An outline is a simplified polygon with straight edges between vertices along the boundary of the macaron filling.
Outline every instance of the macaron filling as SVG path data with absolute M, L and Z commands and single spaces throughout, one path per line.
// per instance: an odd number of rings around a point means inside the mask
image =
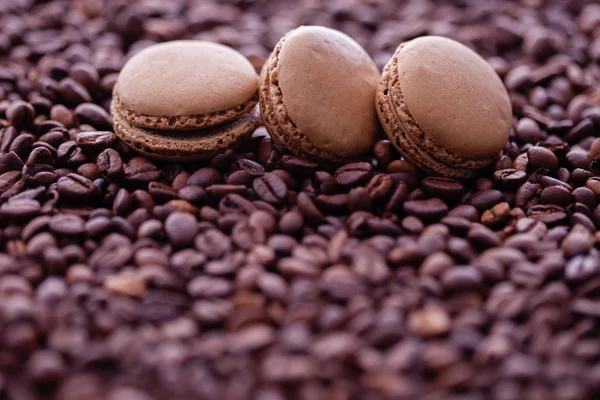
M 258 93 L 256 93 L 249 99 L 245 102 L 235 107 L 228 109 L 211 113 L 196 115 L 172 116 L 160 116 L 160 117 L 142 114 L 134 111 L 126 106 L 119 97 L 117 87 L 113 91 L 113 99 L 115 110 L 132 125 L 151 129 L 174 130 L 191 130 L 208 128 L 229 122 L 249 112 L 254 108 L 258 101 Z
M 114 118 L 115 134 L 135 151 L 155 158 L 174 159 L 181 161 L 192 161 L 207 155 L 226 150 L 250 137 L 250 133 L 260 125 L 260 120 L 257 108 L 233 121 L 218 126 L 197 130 L 187 130 L 177 131 L 141 128 L 132 124 L 120 114 L 113 111 Z

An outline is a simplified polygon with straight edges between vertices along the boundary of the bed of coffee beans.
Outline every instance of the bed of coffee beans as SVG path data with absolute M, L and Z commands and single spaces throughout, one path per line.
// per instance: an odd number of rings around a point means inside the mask
M 117 400 L 176 399 L 359 399 L 564 400 L 597 399 L 600 395 L 600 152 L 600 44 L 600 6 L 593 1 L 387 1 L 383 0 L 281 1 L 165 1 L 85 0 L 61 1 L 11 0 L 0 5 L 0 399 Z M 510 139 L 496 165 L 472 183 L 424 176 L 395 153 L 388 141 L 379 140 L 368 159 L 344 166 L 327 165 L 282 153 L 259 127 L 252 140 L 201 165 L 162 163 L 136 156 L 115 138 L 107 108 L 118 71 L 131 54 L 157 41 L 194 38 L 220 42 L 238 48 L 258 69 L 283 33 L 301 24 L 324 24 L 344 31 L 364 45 L 381 68 L 401 41 L 423 34 L 448 35 L 473 47 L 492 64 L 509 89 L 516 118 Z

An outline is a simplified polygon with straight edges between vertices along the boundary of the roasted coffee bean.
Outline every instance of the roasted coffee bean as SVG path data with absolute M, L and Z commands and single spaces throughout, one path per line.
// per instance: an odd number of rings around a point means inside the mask
M 18 100 L 11 103 L 11 104 L 6 111 L 6 116 L 10 124 L 18 130 L 25 129 L 33 125 L 35 114 L 36 113 L 34 107 L 30 104 L 22 100 Z
M 540 193 L 539 202 L 545 204 L 555 204 L 560 206 L 565 207 L 573 202 L 575 198 L 568 189 L 562 186 L 550 186 L 543 189 Z
M 156 166 L 146 159 L 142 157 L 134 157 L 128 162 L 124 168 L 124 175 L 127 180 L 133 183 L 147 184 L 151 182 L 156 181 L 161 177 L 162 172 Z
M 78 146 L 83 150 L 87 152 L 97 153 L 102 151 L 110 147 L 114 147 L 117 141 L 117 139 L 114 133 L 106 131 L 92 131 L 90 132 L 81 132 L 77 134 L 76 141 Z
M 549 226 L 553 226 L 557 224 L 561 223 L 567 219 L 567 215 L 562 207 L 555 205 L 541 205 L 534 205 L 528 208 L 527 212 L 527 216 L 544 223 Z
M 74 107 L 82 103 L 90 103 L 92 99 L 89 93 L 82 85 L 70 78 L 65 78 L 58 83 L 57 90 L 58 93 L 64 102 L 68 105 Z
M 233 165 L 234 168 L 247 172 L 250 176 L 255 177 L 259 177 L 264 175 L 265 171 L 264 167 L 258 163 L 254 161 L 247 159 L 238 159 Z
M 66 176 L 58 179 L 57 188 L 60 197 L 68 201 L 79 202 L 92 202 L 98 197 L 98 190 L 92 181 L 80 175 L 71 173 Z
M 540 168 L 545 168 L 551 171 L 551 172 L 555 171 L 558 166 L 558 160 L 555 154 L 551 151 L 544 147 L 539 146 L 535 146 L 527 149 L 527 154 L 528 162 L 527 167 L 531 172 Z
M 314 162 L 304 158 L 286 155 L 281 158 L 281 164 L 284 169 L 290 172 L 299 176 L 310 176 L 314 174 L 318 168 L 318 164 Z
M 427 177 L 422 181 L 421 186 L 424 191 L 430 196 L 434 197 L 438 197 L 445 200 L 458 200 L 462 195 L 464 191 L 464 188 L 462 184 L 454 179 L 437 177 Z
M 192 174 L 187 181 L 187 185 L 204 186 L 204 187 L 222 183 L 222 177 L 220 173 L 216 169 L 210 168 L 201 168 Z
M 413 215 L 424 221 L 430 222 L 439 220 L 448 213 L 448 207 L 444 202 L 436 198 L 425 200 L 418 200 L 406 201 L 404 204 L 404 212 L 409 215 Z
M 0 174 L 10 171 L 20 171 L 23 166 L 23 162 L 15 152 L 9 152 L 4 154 L 0 154 Z
M 121 177 L 124 172 L 123 167 L 123 163 L 121 157 L 117 151 L 112 149 L 106 149 L 99 154 L 96 160 L 100 173 L 111 179 L 117 179 Z
M 287 192 L 287 187 L 284 181 L 276 175 L 272 173 L 267 173 L 253 181 L 253 188 L 256 194 L 262 199 L 267 202 L 275 204 L 282 202 L 286 198 Z
M 320 222 L 324 220 L 324 216 L 315 205 L 311 198 L 303 192 L 298 194 L 297 201 L 297 205 L 303 217 L 310 221 L 315 222 Z
M 344 166 L 337 169 L 334 176 L 337 184 L 343 187 L 363 185 L 367 183 L 371 177 L 373 172 L 373 168 L 369 163 L 363 162 L 345 164 Z
M 167 218 L 164 225 L 165 231 L 170 242 L 177 247 L 181 247 L 192 244 L 198 232 L 198 225 L 195 217 L 188 213 L 176 211 L 170 214 Z
M 76 115 L 80 122 L 89 124 L 97 129 L 108 129 L 112 128 L 112 119 L 108 113 L 101 107 L 95 104 L 91 103 L 84 103 L 77 106 L 74 111 Z
M 74 141 L 69 141 L 61 144 L 57 151 L 57 158 L 60 165 L 68 167 L 76 167 L 84 163 L 88 162 L 88 158 L 83 152 L 81 148 L 76 145 L 78 144 Z
M 482 191 L 478 192 L 471 196 L 470 200 L 470 204 L 477 208 L 481 212 L 492 207 L 497 204 L 505 200 L 503 195 L 500 191 L 492 189 Z

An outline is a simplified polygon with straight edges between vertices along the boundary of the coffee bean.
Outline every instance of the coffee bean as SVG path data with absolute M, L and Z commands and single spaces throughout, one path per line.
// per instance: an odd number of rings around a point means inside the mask
M 321 222 L 324 220 L 324 216 L 315 205 L 311 198 L 303 192 L 298 194 L 297 201 L 297 205 L 303 217 L 310 221 L 315 222 Z
M 264 167 L 258 163 L 254 161 L 247 159 L 238 159 L 233 165 L 233 167 L 244 171 L 253 177 L 259 177 L 264 175 L 265 171 Z
M 437 177 L 427 177 L 422 181 L 421 186 L 424 191 L 430 196 L 434 197 L 438 197 L 445 200 L 457 200 L 462 196 L 464 189 L 462 184 L 454 179 Z
M 177 211 L 170 214 L 167 218 L 164 225 L 167 236 L 171 243 L 177 247 L 181 247 L 192 244 L 198 232 L 198 225 L 195 217 L 191 214 Z
M 96 160 L 100 173 L 111 179 L 117 179 L 122 176 L 124 172 L 122 160 L 118 152 L 114 150 L 109 148 L 101 152 L 98 156 Z
M 276 175 L 271 173 L 268 173 L 263 176 L 254 180 L 253 183 L 253 188 L 256 194 L 262 199 L 270 203 L 276 204 L 282 202 L 285 198 L 287 194 L 287 187 L 284 181 Z
M 334 195 L 320 195 L 316 197 L 315 202 L 318 208 L 326 212 L 331 213 L 341 213 L 345 212 L 348 208 L 348 194 L 336 194 Z
M 204 186 L 209 186 L 222 183 L 222 178 L 220 173 L 216 170 L 212 168 L 202 168 L 193 173 L 188 180 L 187 185 Z
M 133 183 L 147 184 L 160 179 L 162 172 L 156 166 L 146 159 L 142 157 L 134 157 L 128 162 L 124 168 L 124 175 L 127 180 Z
M 57 186 L 58 192 L 61 198 L 63 198 L 68 201 L 81 202 L 86 202 L 84 203 L 92 202 L 98 197 L 98 191 L 93 182 L 83 176 L 71 173 L 66 176 L 58 179 Z
M 448 207 L 444 202 L 436 198 L 425 200 L 416 200 L 406 201 L 404 204 L 404 212 L 409 215 L 413 215 L 424 221 L 430 222 L 439 220 L 448 213 Z
M 9 219 L 29 219 L 39 214 L 40 210 L 40 204 L 38 201 L 29 199 L 23 199 L 4 203 L 0 207 L 0 216 Z
M 299 176 L 310 176 L 314 174 L 318 167 L 318 164 L 314 162 L 304 158 L 288 155 L 284 155 L 281 159 L 281 164 L 284 169 L 290 172 Z
M 98 153 L 110 147 L 114 147 L 117 141 L 117 139 L 114 133 L 106 131 L 93 131 L 89 132 L 81 132 L 77 134 L 76 141 L 78 146 L 83 150 L 87 152 Z
M 560 186 L 550 186 L 543 189 L 540 193 L 539 202 L 545 204 L 555 204 L 564 207 L 572 203 L 575 199 L 571 192 L 567 188 Z
M 503 169 L 501 170 L 496 170 L 494 173 L 494 181 L 501 186 L 509 189 L 513 189 L 517 188 L 523 184 L 527 179 L 527 174 L 523 171 L 515 169 Z
M 68 214 L 60 215 L 60 214 L 52 217 L 49 222 L 49 226 L 50 230 L 60 235 L 75 236 L 83 234 L 85 231 L 83 218 L 76 215 L 72 215 Z
M 35 111 L 32 105 L 24 101 L 19 100 L 14 102 L 10 105 L 6 111 L 6 116 L 10 124 L 14 127 L 19 130 L 24 129 L 33 125 L 33 121 L 35 117 Z
M 373 170 L 372 166 L 368 163 L 364 162 L 345 164 L 344 166 L 337 169 L 335 173 L 335 179 L 337 184 L 341 186 L 356 186 L 366 184 L 372 176 Z
M 82 85 L 70 78 L 65 78 L 58 83 L 57 90 L 58 93 L 64 102 L 69 106 L 74 107 L 82 103 L 90 103 L 92 99 L 89 93 Z
M 549 226 L 552 226 L 560 223 L 566 220 L 567 216 L 562 207 L 555 205 L 543 205 L 534 205 L 528 208 L 527 212 L 527 216 L 544 223 Z
M 80 122 L 89 124 L 97 129 L 108 129 L 112 128 L 112 119 L 108 113 L 101 107 L 95 104 L 91 103 L 82 103 L 77 106 L 74 111 L 76 115 Z

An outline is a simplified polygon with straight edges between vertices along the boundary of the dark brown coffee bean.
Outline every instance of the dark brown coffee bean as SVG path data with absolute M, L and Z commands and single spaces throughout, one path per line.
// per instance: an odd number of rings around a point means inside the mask
M 72 173 L 58 179 L 57 186 L 58 192 L 61 198 L 63 198 L 68 201 L 81 202 L 92 202 L 98 197 L 98 190 L 90 180 L 79 175 Z
M 121 157 L 117 151 L 109 148 L 101 152 L 98 156 L 96 160 L 100 173 L 111 179 L 117 179 L 124 175 L 123 163 Z
M 220 199 L 230 194 L 245 195 L 249 189 L 244 185 L 238 185 L 218 184 L 214 184 L 206 187 L 206 192 L 208 196 L 216 199 Z
M 347 164 L 337 169 L 334 176 L 337 184 L 343 187 L 354 186 L 359 186 L 367 183 L 371 177 L 373 172 L 373 168 L 369 163 L 363 162 L 353 163 Z
M 35 141 L 35 137 L 30 134 L 22 133 L 13 140 L 8 150 L 9 152 L 11 151 L 17 154 L 22 160 L 27 158 L 32 146 Z
M 223 182 L 221 174 L 217 170 L 213 168 L 201 168 L 192 174 L 188 180 L 186 185 L 205 186 L 209 186 L 222 183 Z
M 391 175 L 385 174 L 378 174 L 373 176 L 369 182 L 366 187 L 369 197 L 374 201 L 375 201 L 387 198 L 394 186 L 394 182 Z
M 281 218 L 279 221 L 279 228 L 283 233 L 287 234 L 294 235 L 300 231 L 302 227 L 304 222 L 302 214 L 297 211 L 289 211 L 281 216 Z
M 448 213 L 448 207 L 444 202 L 436 198 L 424 200 L 416 200 L 406 201 L 404 204 L 404 211 L 406 214 L 415 216 L 424 221 L 431 222 L 439 220 Z
M 23 162 L 15 152 L 9 152 L 4 154 L 0 154 L 0 175 L 6 172 L 11 171 L 20 171 L 23 166 Z
M 83 150 L 87 152 L 97 153 L 102 151 L 110 147 L 114 147 L 117 141 L 117 139 L 113 132 L 105 131 L 92 131 L 90 132 L 81 132 L 77 134 L 76 141 L 78 146 Z
M 387 204 L 385 210 L 388 212 L 396 213 L 401 212 L 403 208 L 403 204 L 408 197 L 408 189 L 406 184 L 402 181 L 397 183 L 396 187 L 392 194 L 390 199 Z
M 78 147 L 76 141 L 69 141 L 61 144 L 57 151 L 57 158 L 60 165 L 72 168 L 80 165 L 89 161 L 87 157 L 83 152 L 81 148 Z
M 527 216 L 544 223 L 549 226 L 553 226 L 561 223 L 565 221 L 567 217 L 567 215 L 562 207 L 555 205 L 543 205 L 534 205 L 528 208 L 527 212 Z
M 555 154 L 551 151 L 544 147 L 539 146 L 535 146 L 527 149 L 527 154 L 528 162 L 527 167 L 531 172 L 540 168 L 546 168 L 552 172 L 555 171 L 558 166 L 558 160 Z
M 504 195 L 499 190 L 489 189 L 473 194 L 470 199 L 470 204 L 477 208 L 481 212 L 491 208 L 495 205 L 505 200 Z
M 60 96 L 65 103 L 69 106 L 74 107 L 82 103 L 90 103 L 92 99 L 89 93 L 82 85 L 70 78 L 65 78 L 58 83 L 57 90 Z
M 12 126 L 4 127 L 0 132 L 0 153 L 4 153 L 9 152 L 10 147 L 15 138 L 19 135 L 19 131 Z
M 284 155 L 281 159 L 281 164 L 284 169 L 289 171 L 294 174 L 300 176 L 312 176 L 316 171 L 318 167 L 318 164 L 314 162 L 304 158 L 288 155 Z
M 198 235 L 195 239 L 195 247 L 200 251 L 210 258 L 213 259 L 219 258 L 226 254 L 231 248 L 231 241 L 229 237 L 225 235 L 220 231 L 215 229 L 210 229 Z
M 242 170 L 249 174 L 250 176 L 255 177 L 259 177 L 264 175 L 265 171 L 264 167 L 258 163 L 254 161 L 247 159 L 238 159 L 232 166 L 238 170 Z
M 539 202 L 545 204 L 555 204 L 564 207 L 572 203 L 575 199 L 571 192 L 567 188 L 560 186 L 550 186 L 543 189 L 540 193 Z
M 195 217 L 188 213 L 176 211 L 170 214 L 166 219 L 164 227 L 168 238 L 173 245 L 177 247 L 183 247 L 192 244 L 198 232 L 198 225 Z
M 306 194 L 306 193 L 302 192 L 298 194 L 297 201 L 297 205 L 303 217 L 312 222 L 320 223 L 320 222 L 324 221 L 324 216 L 315 205 L 311 198 Z
M 108 113 L 101 107 L 95 104 L 91 103 L 82 103 L 77 106 L 74 111 L 77 117 L 81 123 L 85 123 L 90 125 L 97 129 L 108 129 L 112 128 L 112 119 Z
M 571 144 L 576 143 L 587 136 L 593 135 L 596 128 L 595 124 L 590 118 L 586 118 L 573 127 L 568 132 L 564 137 L 565 141 Z
M 464 218 L 470 221 L 475 222 L 479 220 L 479 212 L 474 206 L 470 205 L 459 205 L 448 212 L 448 216 Z
M 6 116 L 10 124 L 18 130 L 25 129 L 33 125 L 34 120 L 35 116 L 35 111 L 34 107 L 30 104 L 24 101 L 19 100 L 13 102 L 6 111 Z
M 282 202 L 286 198 L 287 192 L 287 187 L 284 181 L 276 175 L 272 173 L 268 173 L 263 176 L 253 180 L 253 188 L 256 194 L 262 199 L 267 202 L 275 204 Z
M 23 199 L 21 200 L 17 200 L 4 203 L 0 207 L 0 216 L 1 216 L 10 220 L 13 219 L 29 219 L 39 214 L 40 210 L 40 204 L 37 200 Z
M 522 185 L 526 181 L 528 176 L 525 171 L 522 171 L 514 169 L 502 169 L 494 172 L 494 181 L 501 186 L 508 189 L 515 189 Z
M 322 210 L 329 213 L 342 213 L 348 210 L 348 194 L 336 194 L 334 195 L 321 195 L 317 196 L 315 200 L 315 204 Z
M 160 179 L 162 172 L 161 170 L 148 160 L 142 157 L 133 157 L 124 168 L 124 175 L 127 180 L 133 183 L 147 184 Z
M 445 200 L 458 200 L 462 195 L 464 191 L 464 188 L 462 184 L 454 179 L 438 177 L 427 177 L 422 181 L 421 186 L 424 192 L 433 197 L 438 197 Z
M 386 140 L 381 140 L 376 142 L 373 148 L 373 154 L 377 160 L 379 168 L 385 170 L 390 163 L 393 159 L 393 150 L 392 146 L 390 142 Z
M 364 211 L 372 211 L 372 199 L 369 195 L 368 189 L 361 187 L 355 187 L 349 191 L 347 199 L 348 201 L 348 207 L 351 212 L 363 210 Z
M 49 227 L 51 231 L 59 235 L 76 236 L 83 234 L 85 231 L 84 222 L 83 218 L 76 215 L 66 214 L 60 214 L 52 217 L 49 222 Z

